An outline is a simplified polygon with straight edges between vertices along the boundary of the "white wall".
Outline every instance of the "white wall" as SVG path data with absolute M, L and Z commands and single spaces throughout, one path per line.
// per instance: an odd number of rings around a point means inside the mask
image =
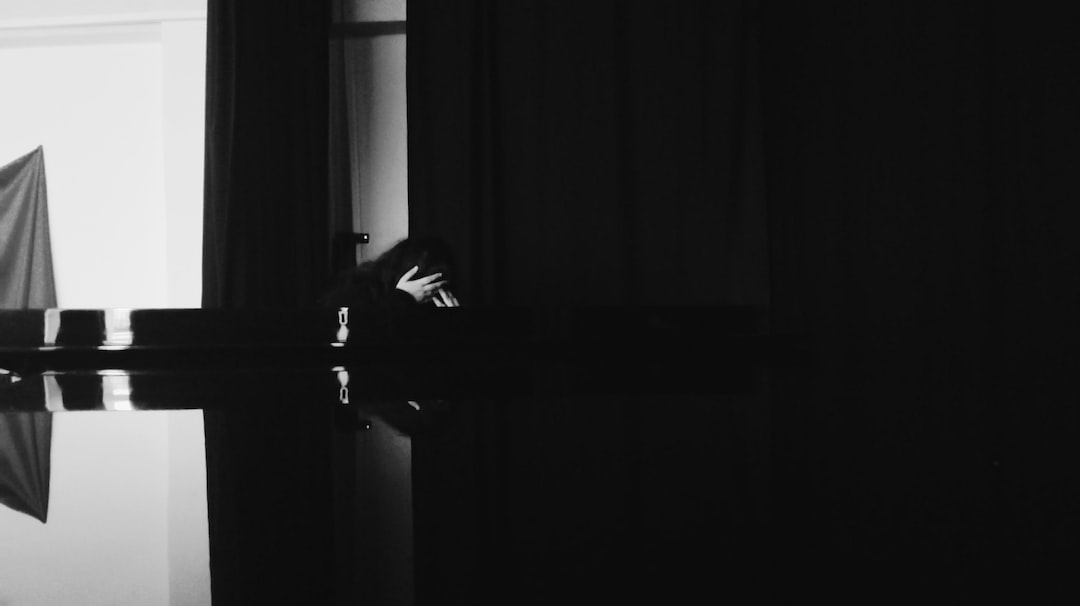
M 163 160 L 164 164 L 165 224 L 166 305 L 170 307 L 197 308 L 201 305 L 201 279 L 205 93 L 206 23 L 205 19 L 175 20 L 162 23 Z
M 209 568 L 209 536 L 206 482 L 205 449 L 202 410 L 187 410 L 152 413 L 136 413 L 140 415 L 161 415 L 165 417 L 168 437 L 167 556 L 170 606 L 206 606 L 211 604 Z
M 74 27 L 6 28 L 0 20 L 0 75 L 5 83 L 5 94 L 0 95 L 0 165 L 40 146 L 44 147 L 58 306 L 70 308 L 137 307 L 197 307 L 200 299 L 202 183 L 202 135 L 205 50 L 205 19 Z
M 205 473 L 201 411 L 113 413 L 69 412 L 54 415 L 49 514 L 47 524 L 0 506 L 0 606 L 110 605 L 147 605 L 195 606 L 211 604 L 208 569 Z
M 352 186 L 354 215 L 353 221 L 356 231 L 371 233 L 371 242 L 361 248 L 362 258 L 373 258 L 408 234 L 406 83 L 406 38 L 404 34 L 349 39 L 345 45 L 348 70 L 347 89 L 350 112 L 352 159 L 354 166 Z
M 168 437 L 165 415 L 154 413 L 86 413 L 71 412 L 54 415 L 49 516 L 47 524 L 5 508 L 0 508 L 0 606 L 103 605 L 149 605 L 168 604 L 168 577 L 165 536 L 168 487 L 167 483 Z
M 5 94 L 0 96 L 0 163 L 43 145 L 57 298 L 59 307 L 162 307 L 166 305 L 164 229 L 165 212 L 162 170 L 162 85 L 160 27 L 130 26 L 103 32 L 85 32 L 75 39 L 47 33 L 23 44 L 0 38 L 0 75 L 5 83 Z
M 117 17 L 128 17 L 136 15 L 143 15 L 158 21 L 162 16 L 171 17 L 205 17 L 206 0 L 4 0 L 0 5 L 0 23 L 14 24 L 19 26 L 64 23 L 92 22 L 104 20 L 116 21 Z
M 407 0 L 342 0 L 344 22 L 393 21 L 402 21 L 406 19 Z
M 0 10 L 0 165 L 43 144 L 59 306 L 70 308 L 133 307 L 198 307 L 200 291 L 205 31 L 205 1 L 182 0 L 2 0 Z M 0 606 L 71 604 L 209 604 L 209 581 L 204 452 L 200 411 L 161 413 L 61 413 L 54 415 L 50 520 L 45 524 L 0 507 Z

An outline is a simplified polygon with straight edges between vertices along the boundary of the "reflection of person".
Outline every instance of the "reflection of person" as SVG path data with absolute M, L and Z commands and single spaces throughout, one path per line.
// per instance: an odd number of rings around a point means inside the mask
M 454 273 L 454 258 L 448 245 L 440 239 L 432 236 L 405 238 L 378 257 L 341 274 L 333 288 L 318 300 L 321 306 L 334 307 L 407 307 L 419 304 L 433 304 L 438 307 L 456 307 L 460 304 L 450 289 Z

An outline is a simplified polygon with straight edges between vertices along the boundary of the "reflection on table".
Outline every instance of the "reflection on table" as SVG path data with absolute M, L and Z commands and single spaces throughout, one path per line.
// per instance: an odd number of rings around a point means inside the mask
M 208 526 L 213 595 L 219 604 L 272 598 L 315 603 L 474 603 L 496 601 L 548 603 L 572 587 L 610 598 L 639 582 L 634 592 L 669 593 L 719 564 L 738 571 L 754 559 L 753 533 L 760 528 L 761 467 L 765 462 L 763 374 L 802 362 L 797 341 L 764 335 L 758 311 L 750 308 L 641 309 L 445 310 L 376 314 L 344 309 L 287 312 L 176 310 L 43 310 L 0 313 L 0 408 L 10 413 L 49 413 L 57 420 L 95 410 L 95 417 L 130 419 L 184 409 L 204 419 Z M 712 555 L 690 557 L 700 547 Z

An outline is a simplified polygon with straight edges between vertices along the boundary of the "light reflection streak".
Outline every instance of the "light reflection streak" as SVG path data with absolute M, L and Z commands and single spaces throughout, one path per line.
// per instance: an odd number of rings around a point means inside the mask
M 57 381 L 55 376 L 51 373 L 46 373 L 42 375 L 46 409 L 50 412 L 61 412 L 66 410 L 63 399 L 62 390 Z
M 131 326 L 131 309 L 118 308 L 104 310 L 104 317 L 105 331 L 102 349 L 114 350 L 125 349 L 131 346 L 133 342 L 133 332 Z
M 343 404 L 349 404 L 349 391 L 348 387 L 349 379 L 349 373 L 343 366 L 334 366 L 331 370 L 337 373 L 337 378 L 340 386 L 339 393 L 339 401 Z
M 131 398 L 130 376 L 127 372 L 118 370 L 104 370 L 100 372 L 102 383 L 103 405 L 106 410 L 115 411 L 133 411 L 134 407 Z
M 43 322 L 43 342 L 44 346 L 49 347 L 55 346 L 60 327 L 61 319 L 61 310 L 56 308 L 44 309 Z

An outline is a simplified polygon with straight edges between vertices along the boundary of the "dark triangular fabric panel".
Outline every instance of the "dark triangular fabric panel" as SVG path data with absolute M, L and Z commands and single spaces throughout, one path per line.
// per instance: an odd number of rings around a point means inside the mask
M 49 231 L 46 185 L 43 148 L 39 147 L 33 151 L 0 168 L 0 309 L 47 308 L 56 306 L 56 299 Z
M 47 519 L 49 499 L 50 457 L 52 418 L 50 413 L 8 413 L 0 414 L 0 503 L 33 517 L 44 523 Z
M 38 148 L 0 168 L 0 309 L 51 308 L 57 305 L 52 263 L 47 204 L 47 195 L 43 148 Z M 0 503 L 43 522 L 47 521 L 50 478 L 51 431 L 52 421 L 50 413 L 1 413 L 0 418 Z

